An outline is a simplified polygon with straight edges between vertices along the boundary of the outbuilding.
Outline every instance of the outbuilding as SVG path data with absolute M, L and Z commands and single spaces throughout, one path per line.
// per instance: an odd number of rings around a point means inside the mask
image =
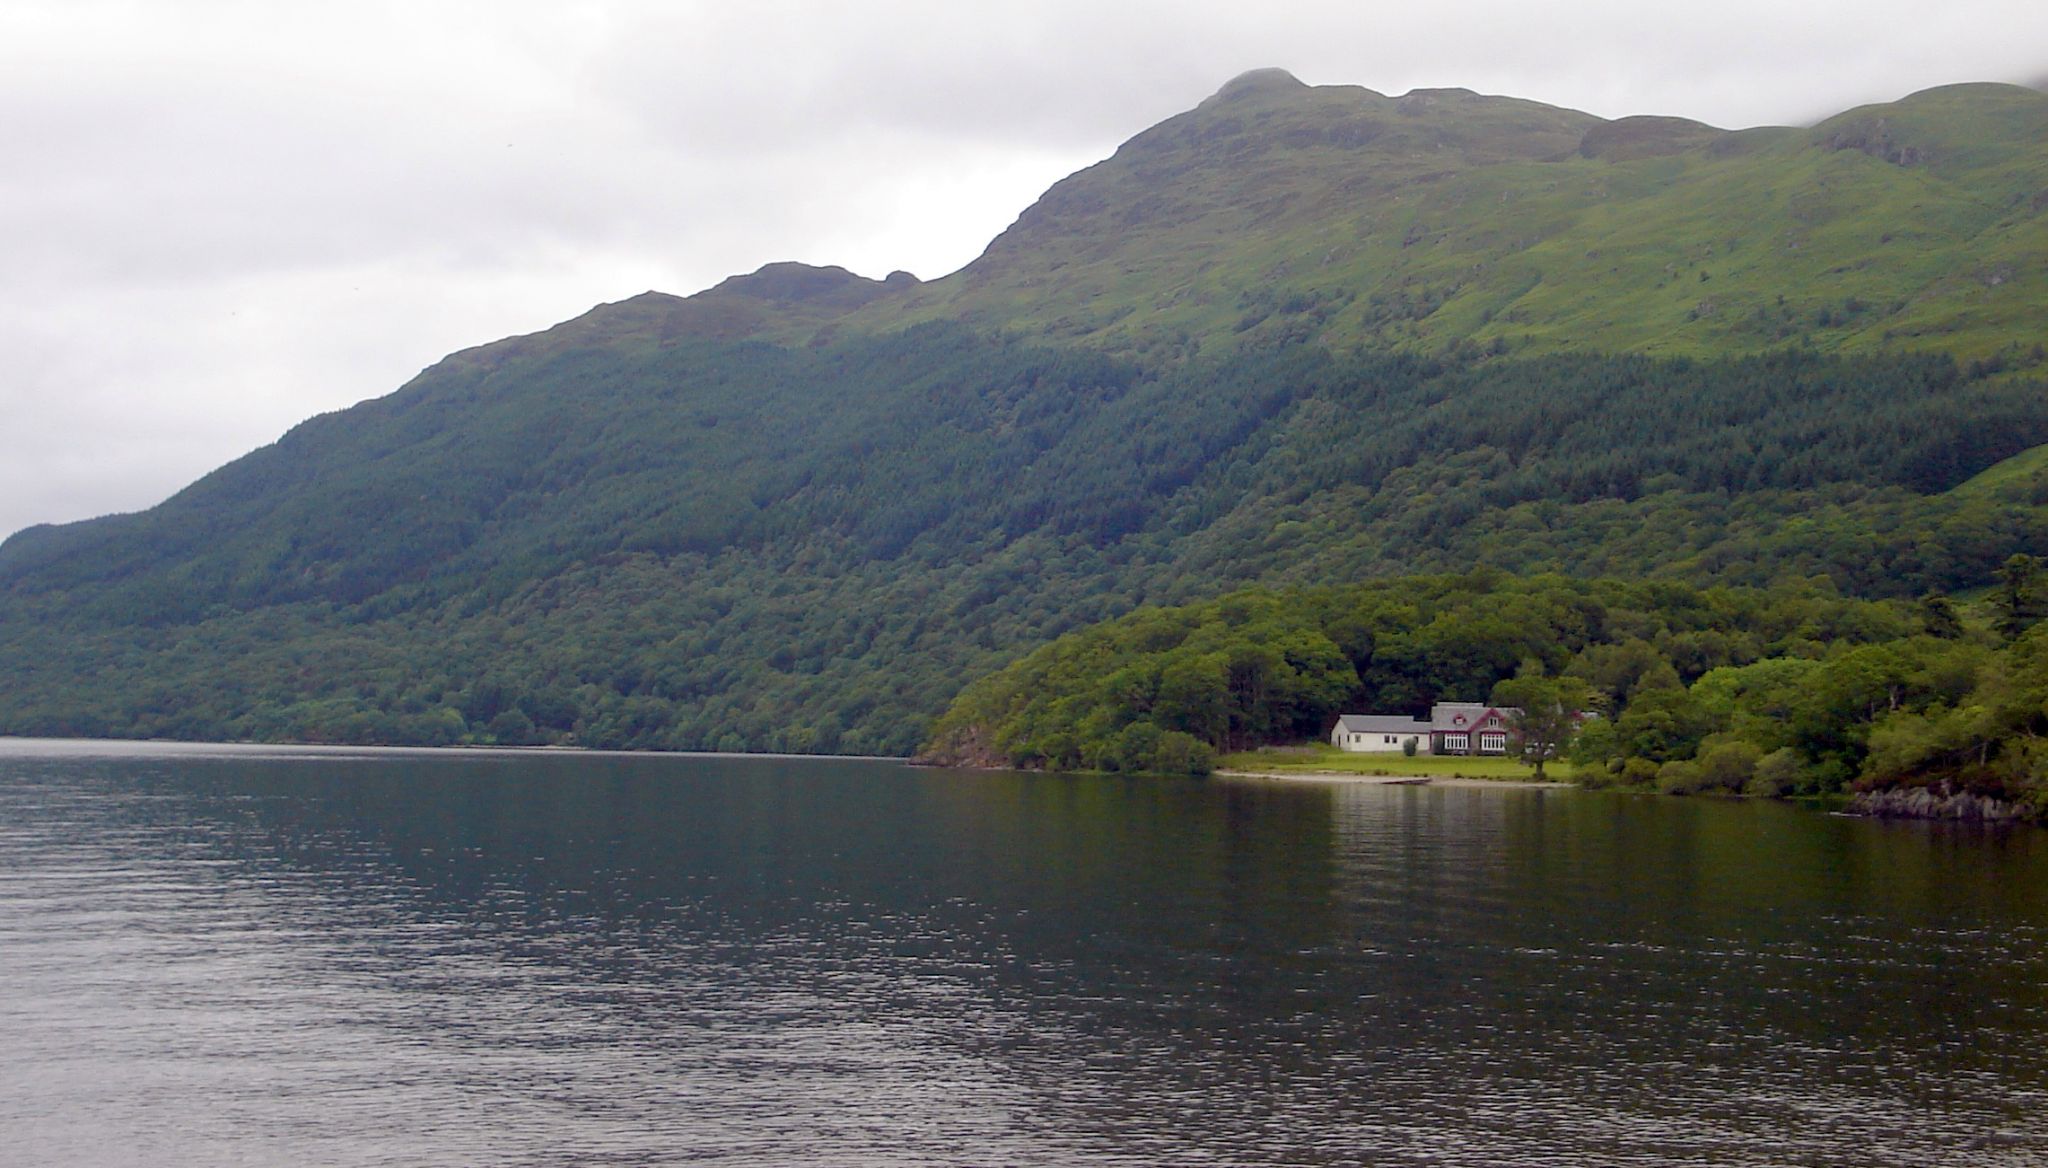
M 1432 726 L 1430 722 L 1410 717 L 1347 714 L 1340 717 L 1331 733 L 1331 743 L 1342 750 L 1357 752 L 1403 752 L 1410 741 L 1415 742 L 1415 753 L 1430 753 Z

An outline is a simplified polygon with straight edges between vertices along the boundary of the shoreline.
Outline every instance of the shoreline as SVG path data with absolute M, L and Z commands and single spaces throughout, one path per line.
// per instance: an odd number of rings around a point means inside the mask
M 1577 784 L 1571 782 L 1512 778 L 1495 779 L 1466 776 L 1392 775 L 1370 775 L 1351 772 L 1316 771 L 1261 771 L 1218 769 L 1212 775 L 1217 778 L 1281 782 L 1313 783 L 1326 785 L 1345 784 L 1383 786 L 1430 786 L 1467 789 L 1482 788 L 1513 789 L 1576 789 Z
M 132 755 L 258 756 L 268 753 L 305 757 L 538 755 L 543 756 L 578 757 L 810 759 L 910 762 L 902 756 L 705 751 L 679 751 L 592 747 L 569 744 L 510 745 L 459 743 L 432 745 L 357 744 L 243 740 L 223 741 L 152 738 L 70 738 L 0 735 L 0 753 L 55 756 Z

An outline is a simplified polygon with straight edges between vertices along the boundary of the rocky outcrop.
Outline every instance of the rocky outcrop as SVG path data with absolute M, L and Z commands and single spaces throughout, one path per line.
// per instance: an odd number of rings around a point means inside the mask
M 910 760 L 912 765 L 970 769 L 1010 769 L 1015 766 L 1007 756 L 996 748 L 986 728 L 975 725 L 955 728 L 942 734 L 922 752 Z
M 1829 150 L 1855 150 L 1897 166 L 1908 167 L 1920 165 L 1926 160 L 1922 146 L 1901 141 L 1893 126 L 1884 117 L 1844 125 L 1827 136 L 1825 144 Z
M 1909 818 L 1991 823 L 2033 821 L 2039 818 L 2037 811 L 2028 806 L 1997 797 L 1956 790 L 1947 784 L 1936 784 L 1931 786 L 1863 791 L 1854 795 L 1847 809 L 1852 814 L 1886 818 Z

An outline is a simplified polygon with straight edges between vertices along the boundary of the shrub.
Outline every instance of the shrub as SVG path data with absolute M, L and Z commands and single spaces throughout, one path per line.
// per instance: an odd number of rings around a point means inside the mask
M 1746 740 L 1728 738 L 1710 742 L 1698 757 L 1703 789 L 1741 793 L 1752 778 L 1762 754 L 1761 749 Z
M 1579 786 L 1585 789 L 1602 789 L 1617 786 L 1622 780 L 1621 770 L 1622 764 L 1619 759 L 1579 766 L 1576 772 L 1576 779 Z
M 488 733 L 499 745 L 528 745 L 535 741 L 535 726 L 524 712 L 516 708 L 500 711 L 488 724 Z
M 1745 788 L 1747 793 L 1763 797 L 1782 798 L 1797 792 L 1803 775 L 1804 768 L 1796 751 L 1787 746 L 1766 755 L 1757 761 L 1751 778 Z
M 1623 761 L 1619 777 L 1623 785 L 1632 786 L 1645 786 L 1657 781 L 1660 765 L 1654 760 L 1638 757 L 1630 757 Z
M 1150 769 L 1158 773 L 1174 775 L 1206 776 L 1214 770 L 1217 755 L 1210 745 L 1187 733 L 1176 731 L 1167 731 L 1160 736 Z
M 1172 775 L 1203 776 L 1213 772 L 1216 758 L 1215 749 L 1196 737 L 1180 731 L 1164 731 L 1148 720 L 1124 726 L 1100 757 L 1104 769 L 1122 772 L 1138 772 Z
M 1612 721 L 1597 718 L 1582 726 L 1567 753 L 1568 759 L 1582 771 L 1597 764 L 1610 763 L 1618 766 L 1623 752 Z
M 1128 772 L 1152 770 L 1163 738 L 1163 732 L 1150 721 L 1139 721 L 1126 726 L 1115 738 L 1102 758 L 1103 769 Z
M 1688 760 L 1663 763 L 1657 770 L 1656 781 L 1658 789 L 1664 793 L 1675 795 L 1689 795 L 1698 793 L 1706 788 L 1706 773 L 1698 762 Z

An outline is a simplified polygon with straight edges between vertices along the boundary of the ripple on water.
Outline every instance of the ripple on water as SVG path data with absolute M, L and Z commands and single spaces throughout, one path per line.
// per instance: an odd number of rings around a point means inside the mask
M 2043 966 L 2043 852 L 2030 844 L 1961 850 L 1937 837 L 1788 812 L 1517 792 L 1358 788 L 1259 791 L 911 771 L 890 765 L 709 760 L 147 757 L 0 758 L 0 1128 L 28 1162 L 80 1164 L 845 1164 L 2014 1165 L 2046 1162 Z

